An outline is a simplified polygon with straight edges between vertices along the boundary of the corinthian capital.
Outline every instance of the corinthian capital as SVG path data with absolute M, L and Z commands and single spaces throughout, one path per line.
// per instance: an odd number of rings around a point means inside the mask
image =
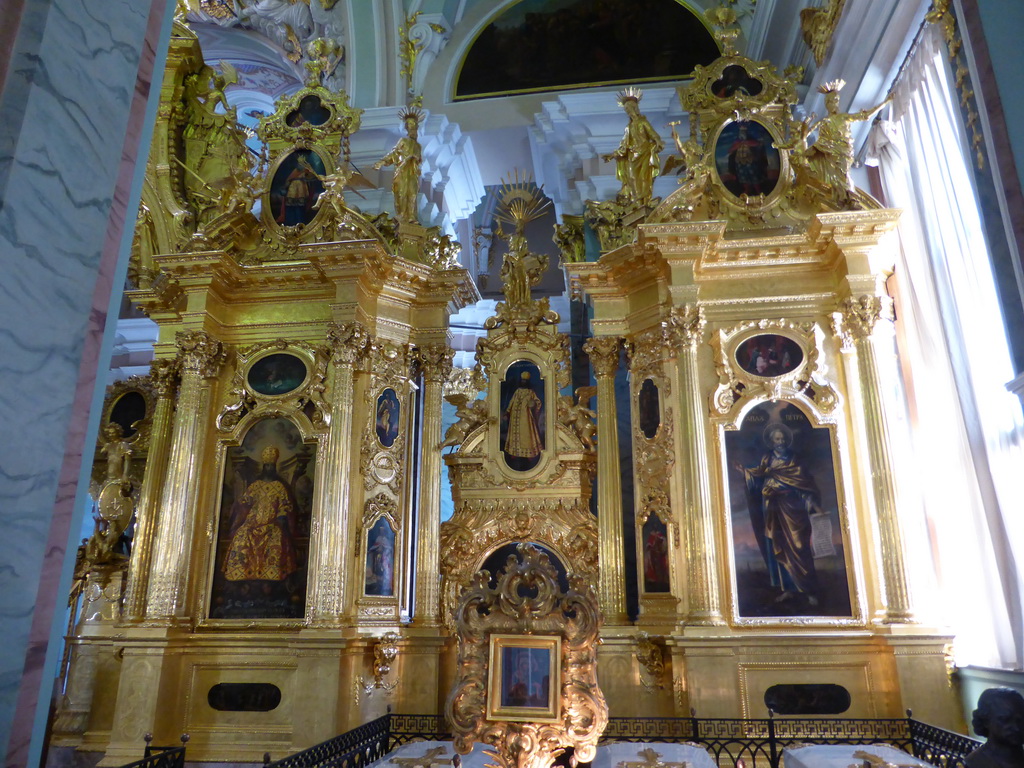
M 173 395 L 178 379 L 179 371 L 177 359 L 155 359 L 151 364 L 149 377 L 152 382 L 158 397 L 168 397 Z
M 370 341 L 370 335 L 367 329 L 359 322 L 352 322 L 343 324 L 330 323 L 328 327 L 327 340 L 334 362 L 353 365 L 367 353 Z
M 673 345 L 694 346 L 702 340 L 706 323 L 702 307 L 687 304 L 681 307 L 672 307 L 668 323 L 669 334 Z
M 583 348 L 592 363 L 596 376 L 600 378 L 614 376 L 618 368 L 620 355 L 620 341 L 618 337 L 593 337 L 585 342 Z
M 178 359 L 183 373 L 194 373 L 204 378 L 210 378 L 216 376 L 220 367 L 225 361 L 227 357 L 227 351 L 220 342 L 204 331 L 192 330 L 194 331 L 179 331 L 176 335 L 176 344 L 179 350 Z
M 833 330 L 840 339 L 844 347 L 851 347 L 856 341 L 870 337 L 879 321 L 892 321 L 892 303 L 889 298 L 869 295 L 863 295 L 858 298 L 850 297 L 842 302 L 840 311 L 833 315 Z
M 454 352 L 447 344 L 427 344 L 416 347 L 415 358 L 425 379 L 434 382 L 443 382 L 447 380 L 451 372 Z

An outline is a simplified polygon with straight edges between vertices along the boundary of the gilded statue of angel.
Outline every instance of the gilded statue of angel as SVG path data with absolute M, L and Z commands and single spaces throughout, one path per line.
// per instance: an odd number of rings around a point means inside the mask
M 794 149 L 796 163 L 805 165 L 812 178 L 826 185 L 831 189 L 834 203 L 844 205 L 855 190 L 850 175 L 854 154 L 851 127 L 853 123 L 869 119 L 892 100 L 892 95 L 875 107 L 851 113 L 844 113 L 839 110 L 840 97 L 839 92 L 846 83 L 841 79 L 826 83 L 818 88 L 819 92 L 825 95 L 827 114 L 815 122 L 815 115 L 801 122 L 798 134 L 791 142 L 777 145 L 781 149 Z M 807 146 L 807 138 L 815 128 L 819 133 L 813 145 Z

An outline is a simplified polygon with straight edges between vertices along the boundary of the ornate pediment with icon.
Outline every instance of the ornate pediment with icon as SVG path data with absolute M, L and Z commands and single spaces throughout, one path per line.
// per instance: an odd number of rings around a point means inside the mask
M 569 572 L 596 574 L 596 524 L 588 506 L 595 462 L 593 411 L 588 406 L 594 388 L 579 388 L 575 397 L 561 393 L 570 385 L 568 337 L 558 331 L 559 315 L 550 309 L 547 298 L 533 299 L 532 290 L 547 267 L 547 257 L 531 251 L 525 235 L 526 224 L 543 213 L 545 202 L 538 187 L 517 175 L 501 188 L 498 219 L 513 230 L 506 236 L 510 246 L 501 270 L 505 300 L 497 304 L 495 315 L 486 321 L 487 336 L 477 343 L 477 372 L 487 383 L 484 399 L 471 400 L 463 391 L 453 396 L 461 418 L 449 431 L 443 444 L 455 450 L 445 456 L 452 479 L 455 515 L 441 527 L 444 604 L 450 616 L 457 595 L 488 556 L 501 546 L 520 541 L 534 542 L 548 548 Z
M 825 96 L 827 112 L 800 120 L 793 117 L 802 69 L 790 68 L 780 76 L 770 62 L 758 62 L 738 54 L 730 41 L 735 37 L 735 20 L 726 7 L 708 11 L 723 47 L 723 55 L 708 66 L 697 66 L 691 84 L 678 88 L 681 105 L 689 114 L 690 133 L 684 142 L 673 123 L 672 134 L 677 152 L 666 160 L 664 173 L 676 172 L 681 187 L 662 202 L 645 223 L 726 220 L 728 229 L 799 231 L 819 212 L 878 209 L 874 199 L 854 187 L 849 174 L 853 160 L 852 123 L 869 118 L 884 105 L 848 114 L 839 109 L 842 80 L 826 83 L 819 89 Z

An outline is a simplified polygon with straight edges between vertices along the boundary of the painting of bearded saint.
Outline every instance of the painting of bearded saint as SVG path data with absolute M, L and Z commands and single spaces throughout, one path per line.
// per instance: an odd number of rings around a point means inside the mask
M 729 474 L 728 482 L 736 576 L 738 612 L 741 617 L 851 616 L 850 587 L 846 569 L 830 429 L 813 426 L 807 416 L 793 404 L 778 402 L 759 404 L 747 414 L 739 430 L 724 433 Z
M 306 567 L 315 459 L 314 446 L 304 444 L 296 427 L 285 417 L 258 421 L 249 431 L 240 446 L 227 448 L 215 571 L 211 591 L 210 617 L 216 619 L 271 619 L 302 618 L 305 608 Z

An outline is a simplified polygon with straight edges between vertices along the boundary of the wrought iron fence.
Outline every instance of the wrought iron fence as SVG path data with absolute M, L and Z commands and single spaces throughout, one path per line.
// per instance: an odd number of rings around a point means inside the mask
M 914 720 L 909 711 L 906 718 L 862 719 L 770 717 L 765 719 L 683 718 L 611 718 L 601 743 L 621 742 L 692 743 L 707 749 L 721 768 L 734 768 L 741 759 L 747 768 L 780 768 L 783 750 L 801 745 L 820 744 L 870 745 L 884 743 L 900 748 L 940 768 L 963 768 L 965 756 L 982 742 Z M 284 768 L 361 768 L 402 745 L 418 741 L 448 740 L 452 736 L 443 717 L 435 715 L 388 714 L 334 739 L 269 765 Z
M 184 768 L 185 762 L 185 746 L 173 747 L 157 747 L 147 744 L 144 758 L 126 765 L 121 768 Z
M 897 747 L 940 768 L 963 768 L 966 755 L 982 743 L 971 738 L 914 720 L 909 711 L 906 718 L 878 719 L 859 719 L 770 717 L 766 719 L 676 718 L 611 718 L 602 742 L 659 742 L 692 743 L 704 747 L 716 760 L 720 768 L 734 768 L 741 759 L 748 768 L 779 768 L 783 750 L 799 746 L 829 744 L 868 745 L 883 743 Z
M 384 756 L 390 751 L 389 742 L 389 725 L 392 715 L 388 714 L 322 743 L 280 760 L 269 762 L 269 754 L 265 759 L 265 768 L 361 768 Z

